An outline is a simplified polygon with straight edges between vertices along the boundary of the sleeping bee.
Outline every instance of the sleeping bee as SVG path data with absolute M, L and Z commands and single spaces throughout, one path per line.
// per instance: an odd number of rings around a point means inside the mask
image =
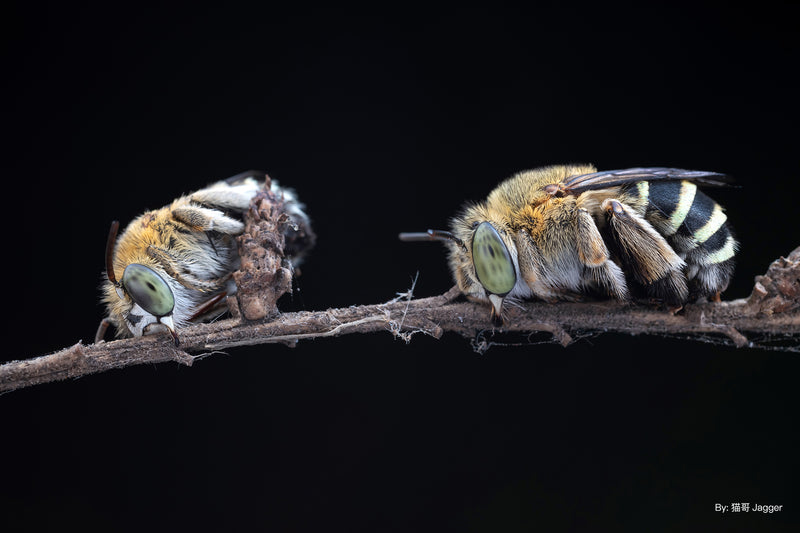
M 226 309 L 225 296 L 234 294 L 237 288 L 231 274 L 241 266 L 235 236 L 243 232 L 242 214 L 248 209 L 251 200 L 264 186 L 266 174 L 255 171 L 247 171 L 175 200 L 168 206 L 142 214 L 131 222 L 117 240 L 118 221 L 112 224 L 106 248 L 106 278 L 101 289 L 108 314 L 98 329 L 95 342 L 102 340 L 109 324 L 114 324 L 117 337 L 140 336 L 166 330 L 171 334 L 176 346 L 180 343 L 177 330 L 192 322 L 210 320 L 222 315 Z M 285 208 L 290 220 L 286 232 L 286 256 L 295 266 L 314 239 L 304 207 L 290 189 L 282 189 L 272 180 L 272 189 L 283 194 Z
M 733 259 L 738 247 L 721 206 L 698 189 L 698 185 L 725 185 L 725 176 L 716 173 L 668 168 L 639 168 L 599 172 L 592 166 L 549 166 L 519 173 L 497 185 L 484 202 L 466 206 L 451 222 L 451 231 L 430 230 L 426 233 L 401 233 L 401 241 L 440 240 L 448 244 L 450 269 L 459 288 L 469 299 L 491 302 L 493 322 L 500 324 L 504 301 L 534 297 L 550 302 L 580 299 L 583 294 L 596 294 L 621 300 L 643 298 L 662 303 L 674 309 L 704 297 L 719 301 L 720 293 L 726 289 L 733 273 Z

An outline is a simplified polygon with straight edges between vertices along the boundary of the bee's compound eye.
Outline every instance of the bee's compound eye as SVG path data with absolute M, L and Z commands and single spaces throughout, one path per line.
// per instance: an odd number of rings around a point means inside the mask
M 474 234 L 472 244 L 473 261 L 477 276 L 482 285 L 488 292 L 502 296 L 510 292 L 516 283 L 516 271 L 510 254 L 496 229 L 488 222 L 484 222 L 479 225 Z
M 125 268 L 122 279 L 122 284 L 127 292 L 136 303 L 146 311 L 157 317 L 162 317 L 172 313 L 174 306 L 174 296 L 169 286 L 160 275 L 151 269 L 141 264 L 131 263 Z

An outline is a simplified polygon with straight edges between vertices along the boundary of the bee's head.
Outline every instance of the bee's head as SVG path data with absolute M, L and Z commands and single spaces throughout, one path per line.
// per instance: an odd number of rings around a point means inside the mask
M 105 300 L 109 305 L 113 317 L 123 321 L 128 330 L 135 336 L 139 336 L 157 331 L 162 325 L 170 332 L 177 347 L 179 342 L 172 316 L 175 305 L 175 298 L 171 288 L 162 275 L 152 267 L 139 263 L 129 263 L 125 267 L 121 278 L 118 282 L 113 266 L 113 252 L 119 222 L 113 222 L 109 237 L 106 254 L 106 271 L 107 279 Z
M 495 324 L 502 324 L 501 315 L 504 299 L 514 288 L 518 280 L 517 251 L 513 240 L 500 221 L 491 220 L 483 206 L 472 206 L 451 222 L 453 231 L 429 230 L 425 233 L 404 233 L 400 235 L 401 240 L 440 240 L 447 243 L 450 251 L 450 266 L 455 280 L 462 292 L 470 298 L 482 301 L 489 301 L 492 305 L 492 318 Z

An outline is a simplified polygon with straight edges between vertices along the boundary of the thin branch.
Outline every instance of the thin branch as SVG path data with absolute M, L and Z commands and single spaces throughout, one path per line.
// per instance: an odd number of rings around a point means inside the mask
M 554 341 L 566 345 L 572 342 L 572 332 L 614 332 L 632 334 L 679 335 L 691 339 L 700 339 L 703 335 L 718 334 L 726 336 L 737 347 L 753 346 L 746 334 L 785 336 L 800 343 L 800 247 L 788 257 L 775 261 L 766 276 L 761 276 L 751 297 L 727 302 L 689 304 L 681 314 L 673 314 L 648 307 L 612 301 L 552 304 L 533 302 L 509 310 L 503 330 L 492 330 L 486 306 L 458 300 L 460 293 L 455 286 L 443 295 L 415 300 L 394 300 L 385 304 L 357 306 L 321 311 L 284 313 L 267 322 L 248 322 L 233 318 L 209 324 L 200 324 L 181 330 L 182 349 L 177 349 L 167 336 L 149 336 L 88 345 L 78 344 L 50 355 L 0 365 L 0 392 L 140 364 L 173 361 L 190 366 L 194 361 L 209 352 L 239 346 L 278 343 L 293 345 L 299 341 L 357 333 L 388 331 L 409 341 L 412 334 L 422 333 L 439 339 L 446 330 L 472 339 L 482 332 L 546 332 L 552 335 Z M 782 286 L 787 292 L 769 292 Z
M 227 299 L 233 318 L 212 323 L 196 325 L 180 330 L 181 346 L 177 349 L 169 337 L 158 335 L 85 345 L 80 343 L 52 354 L 0 365 L 0 393 L 38 384 L 77 377 L 140 364 L 173 361 L 189 366 L 196 360 L 218 351 L 238 346 L 280 343 L 292 346 L 301 341 L 358 333 L 386 331 L 408 342 L 414 334 L 420 333 L 440 338 L 446 330 L 471 339 L 478 350 L 486 349 L 493 342 L 485 340 L 487 335 L 546 333 L 552 335 L 552 341 L 567 346 L 576 337 L 607 332 L 680 336 L 687 339 L 725 343 L 738 347 L 766 347 L 751 339 L 782 339 L 790 344 L 784 350 L 800 352 L 800 246 L 787 257 L 773 262 L 764 276 L 758 276 L 751 297 L 732 301 L 689 304 L 677 315 L 648 306 L 610 301 L 553 304 L 533 302 L 510 308 L 504 316 L 505 324 L 501 329 L 492 328 L 487 306 L 462 300 L 460 292 L 455 286 L 443 295 L 413 300 L 413 289 L 384 304 L 355 306 L 345 308 L 279 314 L 273 306 L 280 292 L 286 289 L 286 264 L 279 259 L 282 252 L 272 235 L 269 248 L 279 254 L 269 259 L 277 275 L 273 276 L 277 288 L 267 287 L 266 306 L 254 301 L 246 285 L 240 285 L 238 294 Z M 246 318 L 237 302 L 244 297 L 264 318 L 253 321 Z M 270 216 L 281 216 L 282 209 L 262 206 L 253 211 L 275 228 Z M 260 232 L 256 227 L 244 238 L 250 247 Z M 240 278 L 252 279 L 246 271 Z M 257 268 L 262 276 L 264 262 Z M 277 201 L 274 197 L 257 201 Z M 253 288 L 264 292 L 262 284 Z

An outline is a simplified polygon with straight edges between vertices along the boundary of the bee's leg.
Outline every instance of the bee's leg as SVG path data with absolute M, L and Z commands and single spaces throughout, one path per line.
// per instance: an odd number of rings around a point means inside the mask
M 543 273 L 543 259 L 540 251 L 532 242 L 530 236 L 526 231 L 523 230 L 518 233 L 517 245 L 518 261 L 521 274 L 526 286 L 531 290 L 531 294 L 540 299 L 550 301 L 556 301 L 557 299 L 551 287 L 545 283 Z
M 97 343 L 104 340 L 105 335 L 110 324 L 116 326 L 115 322 L 109 318 L 105 318 L 101 320 L 96 333 L 94 342 Z
M 208 188 L 197 191 L 189 196 L 191 202 L 212 208 L 217 208 L 227 211 L 244 212 L 249 206 L 251 199 L 263 188 L 264 182 L 263 174 L 260 180 L 252 179 L 247 172 L 228 179 L 243 177 L 228 184 L 228 180 L 218 183 Z
M 647 221 L 628 206 L 614 199 L 606 199 L 600 206 L 609 213 L 609 227 L 611 238 L 623 264 L 637 283 L 641 284 L 649 296 L 659 299 L 670 306 L 681 305 L 687 301 L 689 294 L 685 276 L 682 271 L 685 263 L 675 252 L 667 242 Z
M 585 300 L 585 294 L 581 293 L 582 292 L 566 289 L 550 289 L 546 295 L 538 296 L 547 303 L 570 302 L 581 302 Z
M 525 297 L 532 296 L 550 303 L 562 301 L 581 301 L 584 295 L 577 291 L 562 287 L 558 282 L 547 276 L 547 269 L 544 264 L 544 259 L 539 248 L 533 244 L 530 235 L 523 229 L 518 233 L 517 244 L 518 261 L 521 275 L 530 294 L 519 294 L 518 297 Z
M 211 292 L 221 289 L 230 277 L 231 273 L 222 277 L 209 280 L 205 280 L 198 278 L 190 273 L 179 267 L 180 262 L 172 254 L 165 250 L 156 246 L 150 245 L 145 252 L 161 265 L 169 276 L 175 279 L 184 286 L 191 289 L 203 292 Z
M 705 299 L 712 301 L 721 301 L 721 294 L 727 287 L 733 273 L 733 258 L 728 258 L 716 263 L 716 258 L 702 246 L 698 246 L 686 256 L 687 267 L 685 272 L 688 282 L 691 301 L 701 301 Z
M 190 321 L 194 321 L 223 307 L 228 307 L 226 302 L 219 303 L 228 295 L 227 291 L 223 291 L 209 299 L 197 308 L 189 319 Z
M 173 208 L 171 212 L 174 219 L 184 224 L 193 230 L 202 232 L 215 231 L 225 234 L 232 235 L 240 235 L 244 230 L 244 223 L 227 216 L 219 210 L 192 205 L 185 206 Z
M 231 186 L 239 184 L 246 181 L 255 180 L 260 183 L 264 183 L 266 179 L 267 175 L 265 172 L 257 170 L 249 170 L 237 174 L 225 179 L 221 183 Z
M 587 268 L 590 284 L 601 288 L 614 298 L 621 300 L 625 300 L 629 297 L 628 290 L 623 271 L 610 258 L 609 251 L 592 217 L 586 209 L 579 208 L 576 222 L 577 226 L 576 237 L 576 243 L 580 260 Z

